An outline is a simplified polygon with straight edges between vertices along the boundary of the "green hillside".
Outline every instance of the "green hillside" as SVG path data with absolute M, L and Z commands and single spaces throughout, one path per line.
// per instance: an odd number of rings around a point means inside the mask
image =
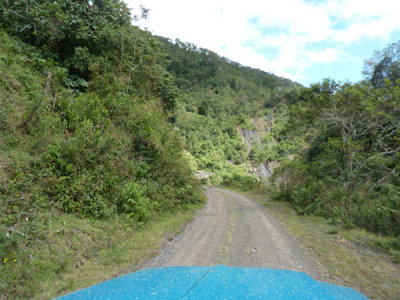
M 179 129 L 184 140 L 186 150 L 193 156 L 197 169 L 212 172 L 210 179 L 212 183 L 246 188 L 259 186 L 260 180 L 256 170 L 262 162 L 266 162 L 268 156 L 276 159 L 286 153 L 284 149 L 278 150 L 274 142 L 276 130 L 284 117 L 282 113 L 300 88 L 299 84 L 263 71 L 242 66 L 206 49 L 198 48 L 192 44 L 178 41 L 173 42 L 165 38 L 157 37 L 163 44 L 167 60 L 166 69 L 172 74 L 179 89 L 178 101 L 175 116 L 175 124 Z M 257 136 L 258 143 L 251 146 L 243 135 L 243 130 Z
M 399 80 L 400 48 L 398 43 L 393 44 L 374 55 L 365 65 L 365 81 L 353 84 L 325 80 L 308 88 L 303 88 L 297 84 L 264 72 L 241 66 L 231 62 L 206 49 L 198 49 L 195 45 L 158 38 L 163 42 L 169 61 L 166 68 L 173 74 L 180 89 L 180 97 L 176 125 L 180 128 L 186 143 L 186 148 L 195 158 L 198 168 L 214 172 L 210 182 L 248 189 L 259 188 L 259 181 L 254 174 L 261 175 L 258 168 L 263 165 L 273 170 L 272 185 L 269 192 L 275 199 L 288 201 L 302 214 L 313 214 L 326 217 L 333 224 L 341 224 L 350 228 L 356 226 L 384 235 L 395 236 L 400 235 L 400 171 L 398 167 L 400 163 L 400 114 Z M 384 247 L 399 250 L 398 238 Z M 253 142 L 248 140 L 248 136 L 253 137 Z
M 92 251 L 90 231 L 98 231 L 105 223 L 126 222 L 134 229 L 169 212 L 178 213 L 193 203 L 203 202 L 203 197 L 193 172 L 200 170 L 213 172 L 212 182 L 244 187 L 259 186 L 259 179 L 251 172 L 253 160 L 240 132 L 241 128 L 255 129 L 254 118 L 263 119 L 271 104 L 287 89 L 297 89 L 297 84 L 264 72 L 240 66 L 206 50 L 180 43 L 175 44 L 132 26 L 130 13 L 122 1 L 80 2 L 72 1 L 54 2 L 43 1 L 13 2 L 2 0 L 0 4 L 0 122 L 0 202 L 0 243 L 1 271 L 0 291 L 8 297 L 29 297 L 42 291 L 33 287 L 41 280 L 46 282 L 58 274 L 70 274 L 73 260 L 81 260 L 82 251 Z M 84 232 L 80 241 L 74 238 L 82 235 L 76 231 L 80 226 Z M 99 245 L 108 244 L 108 240 L 98 240 Z M 88 225 L 85 220 L 93 220 L 97 225 Z M 110 230 L 106 235 L 124 233 Z M 70 232 L 67 239 L 60 239 L 66 232 Z M 85 239 L 88 249 L 82 243 Z
M 308 88 L 303 88 L 297 84 L 264 72 L 241 66 L 205 49 L 200 49 L 190 44 L 158 38 L 163 42 L 168 61 L 166 68 L 175 78 L 180 91 L 175 124 L 180 129 L 188 151 L 194 156 L 198 169 L 212 172 L 210 182 L 248 189 L 258 188 L 263 177 L 260 167 L 265 166 L 269 174 L 273 171 L 272 184 L 268 191 L 275 199 L 288 201 L 302 214 L 313 214 L 326 217 L 333 224 L 341 224 L 349 228 L 356 226 L 384 235 L 398 236 L 400 232 L 400 198 L 399 179 L 400 129 L 399 64 L 400 50 L 399 43 L 391 45 L 376 54 L 365 65 L 365 81 L 354 84 L 325 80 Z M 399 250 L 398 238 L 394 238 L 385 248 Z
M 150 256 L 164 238 L 181 229 L 204 200 L 201 184 L 223 185 L 240 189 L 261 191 L 276 200 L 289 202 L 299 213 L 322 216 L 330 223 L 347 228 L 359 227 L 387 237 L 378 247 L 399 257 L 400 249 L 400 43 L 388 46 L 366 63 L 364 81 L 353 84 L 325 80 L 305 88 L 294 82 L 263 71 L 245 67 L 195 45 L 153 36 L 148 32 L 131 25 L 132 14 L 121 0 L 83 1 L 0 1 L 0 298 L 48 298 L 110 277 Z M 199 180 L 195 175 L 200 171 L 210 177 Z
M 400 156 L 400 82 L 397 78 L 394 82 L 385 79 L 382 87 L 375 87 L 369 80 L 354 84 L 342 84 L 327 80 L 302 90 L 295 105 L 290 108 L 290 117 L 285 126 L 286 133 L 285 140 L 301 135 L 304 145 L 291 161 L 287 161 L 274 173 L 279 187 L 276 197 L 291 202 L 301 214 L 314 214 L 327 217 L 333 223 L 343 224 L 348 227 L 359 226 L 381 234 L 399 236 L 400 232 L 400 174 L 398 169 Z M 399 249 L 398 238 L 393 247 Z
M 168 71 L 175 76 L 178 87 L 186 90 L 195 88 L 196 86 L 206 88 L 216 89 L 229 87 L 235 92 L 243 91 L 247 97 L 263 96 L 267 90 L 288 87 L 299 86 L 298 84 L 289 80 L 260 70 L 242 66 L 239 64 L 206 49 L 200 48 L 193 44 L 181 42 L 180 40 L 172 41 L 162 37 L 155 37 L 162 42 L 169 61 L 167 68 Z
M 104 220 L 96 225 L 115 224 L 116 220 L 129 224 L 131 231 L 167 212 L 179 212 L 192 203 L 202 202 L 204 197 L 184 152 L 182 140 L 178 132 L 168 120 L 175 106 L 175 87 L 170 76 L 163 66 L 165 59 L 160 45 L 150 34 L 130 25 L 129 12 L 124 3 L 117 1 L 102 1 L 91 7 L 86 2 L 67 1 L 61 2 L 33 1 L 29 9 L 21 2 L 0 1 L 0 258 L 0 294 L 12 298 L 25 298 L 41 292 L 40 281 L 71 271 L 75 261 L 80 259 L 79 245 L 84 243 L 74 238 L 82 235 L 90 248 L 92 238 L 85 220 Z M 110 242 L 99 237 L 96 242 L 101 246 Z M 105 238 L 114 230 L 110 229 Z

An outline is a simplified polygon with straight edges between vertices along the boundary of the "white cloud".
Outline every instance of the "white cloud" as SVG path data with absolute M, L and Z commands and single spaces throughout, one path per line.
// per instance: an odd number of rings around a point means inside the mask
M 196 44 L 201 47 L 207 48 L 242 64 L 262 69 L 276 74 L 294 79 L 306 78 L 305 68 L 316 63 L 332 64 L 337 61 L 344 61 L 354 59 L 345 50 L 354 43 L 366 40 L 381 39 L 387 41 L 391 33 L 400 29 L 400 0 L 330 0 L 326 1 L 276 0 L 261 1 L 253 0 L 241 1 L 219 0 L 188 1 L 183 0 L 126 0 L 129 6 L 134 8 L 141 4 L 151 9 L 148 20 L 140 22 L 142 27 L 146 27 L 155 34 Z M 274 50 L 274 55 L 262 51 L 267 47 Z

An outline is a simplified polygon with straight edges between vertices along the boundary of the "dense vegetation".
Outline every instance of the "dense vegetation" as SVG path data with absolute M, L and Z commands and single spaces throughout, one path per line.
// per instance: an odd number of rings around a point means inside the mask
M 175 81 L 179 89 L 179 99 L 174 118 L 176 127 L 178 127 L 185 142 L 185 147 L 197 169 L 209 171 L 213 174 L 210 180 L 213 184 L 222 184 L 246 189 L 258 186 L 260 182 L 254 171 L 259 164 L 265 161 L 270 157 L 277 159 L 280 145 L 269 143 L 275 141 L 276 128 L 282 123 L 281 113 L 277 119 L 273 117 L 277 111 L 282 112 L 300 86 L 292 81 L 258 70 L 242 66 L 205 49 L 199 48 L 192 44 L 182 42 L 178 40 L 173 43 L 165 38 L 157 37 L 162 42 L 168 61 L 166 68 L 175 77 Z M 250 146 L 243 137 L 242 129 L 253 132 L 259 139 L 259 143 Z
M 10 1 L 0 0 L 0 247 L 1 267 L 0 295 L 27 297 L 34 289 L 22 289 L 43 272 L 61 272 L 65 267 L 56 265 L 53 269 L 46 269 L 46 263 L 32 259 L 31 247 L 43 247 L 42 251 L 51 244 L 47 233 L 50 218 L 60 212 L 73 214 L 87 218 L 110 218 L 118 214 L 128 216 L 133 222 L 142 223 L 165 211 L 180 209 L 187 204 L 202 201 L 202 196 L 190 165 L 183 152 L 183 142 L 178 132 L 168 120 L 175 105 L 176 87 L 164 66 L 165 57 L 159 43 L 149 33 L 132 26 L 129 11 L 121 1 Z M 14 270 L 17 265 L 24 268 Z M 22 290 L 29 294 L 20 294 Z
M 193 44 L 181 42 L 180 40 L 172 41 L 162 37 L 156 37 L 163 43 L 169 62 L 167 70 L 174 74 L 178 86 L 186 90 L 201 87 L 213 89 L 218 93 L 218 88 L 223 89 L 229 87 L 235 92 L 243 92 L 241 95 L 248 98 L 258 98 L 267 94 L 270 89 L 298 86 L 299 85 L 287 79 L 259 70 L 243 66 L 226 58 L 220 56 L 213 52 L 206 49 L 200 48 Z
M 213 182 L 246 187 L 259 185 L 258 178 L 249 173 L 253 160 L 240 132 L 241 128 L 257 129 L 252 117 L 264 118 L 264 111 L 271 110 L 271 99 L 277 100 L 283 89 L 297 89 L 297 85 L 288 80 L 257 70 L 242 67 L 204 49 L 179 42 L 174 44 L 162 38 L 156 38 L 132 25 L 130 12 L 122 1 L 17 1 L 0 0 L 0 144 L 0 220 L 1 294 L 13 297 L 27 297 L 33 295 L 35 280 L 50 274 L 57 274 L 69 268 L 79 251 L 69 244 L 61 246 L 58 236 L 70 231 L 65 223 L 61 231 L 53 230 L 59 220 L 71 219 L 68 215 L 88 220 L 130 220 L 128 224 L 142 224 L 165 212 L 180 210 L 190 203 L 200 202 L 203 198 L 194 175 L 195 170 L 214 171 Z M 49 262 L 35 251 L 49 254 Z M 64 247 L 58 254 L 54 252 L 58 247 Z
M 389 46 L 367 62 L 365 70 L 366 80 L 355 84 L 346 83 L 342 84 L 327 80 L 302 90 L 290 111 L 290 118 L 283 132 L 288 140 L 293 136 L 302 136 L 304 140 L 304 147 L 294 160 L 284 162 L 274 176 L 280 188 L 275 197 L 293 203 L 300 213 L 321 215 L 330 219 L 332 223 L 343 223 L 350 227 L 356 225 L 378 233 L 399 236 L 400 232 L 400 70 L 400 42 Z M 400 248 L 400 244 L 396 241 L 394 247 Z
M 349 227 L 359 226 L 374 232 L 396 236 L 400 235 L 400 211 L 399 166 L 400 140 L 399 134 L 400 106 L 399 98 L 400 58 L 400 44 L 396 43 L 376 53 L 365 65 L 365 80 L 357 84 L 339 83 L 329 80 L 304 88 L 291 82 L 261 71 L 243 67 L 219 56 L 212 52 L 178 40 L 174 43 L 161 37 L 169 62 L 166 68 L 176 77 L 176 82 L 180 90 L 180 99 L 175 116 L 176 124 L 184 138 L 187 151 L 193 156 L 198 169 L 212 171 L 211 182 L 247 189 L 258 187 L 260 182 L 251 174 L 259 164 L 281 166 L 275 170 L 274 180 L 278 189 L 272 189 L 275 199 L 285 200 L 293 204 L 301 214 L 314 214 L 328 217 L 333 224 L 342 223 Z M 249 146 L 241 133 L 242 129 L 251 130 L 259 136 L 259 142 Z
M 261 166 L 272 168 L 276 166 L 270 191 L 274 198 L 292 203 L 300 214 L 314 214 L 327 217 L 332 223 L 363 227 L 371 231 L 398 237 L 400 233 L 400 67 L 400 42 L 376 53 L 365 65 L 365 81 L 356 84 L 342 83 L 326 80 L 307 88 L 265 72 L 242 66 L 205 49 L 189 44 L 157 37 L 130 24 L 132 16 L 121 0 L 67 1 L 24 0 L 20 1 L 0 0 L 0 259 L 0 294 L 9 297 L 29 297 L 35 293 L 33 278 L 46 273 L 60 274 L 67 268 L 62 260 L 53 265 L 33 258 L 33 247 L 44 253 L 58 252 L 49 246 L 65 229 L 48 234 L 55 218 L 67 220 L 113 220 L 114 224 L 124 220 L 135 228 L 165 212 L 183 210 L 188 204 L 202 202 L 203 196 L 194 175 L 196 170 L 211 172 L 210 183 L 245 189 L 259 188 L 264 181 L 255 175 Z M 396 239 L 389 247 L 400 248 L 400 243 Z M 63 244 L 67 251 L 76 251 Z

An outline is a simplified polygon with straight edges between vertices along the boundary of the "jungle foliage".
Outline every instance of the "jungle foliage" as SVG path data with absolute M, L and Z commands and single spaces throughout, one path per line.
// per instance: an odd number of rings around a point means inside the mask
M 255 150 L 246 145 L 240 129 L 252 130 L 262 135 L 265 140 L 274 140 L 276 131 L 274 124 L 276 111 L 280 117 L 282 108 L 287 105 L 293 97 L 287 95 L 296 94 L 300 86 L 292 81 L 258 70 L 242 66 L 206 49 L 199 48 L 195 45 L 177 40 L 173 42 L 165 38 L 156 37 L 161 41 L 166 54 L 167 61 L 166 68 L 174 77 L 179 90 L 177 109 L 174 116 L 175 126 L 179 129 L 185 143 L 185 148 L 191 155 L 198 169 L 214 172 L 210 182 L 217 184 L 222 184 L 238 188 L 249 189 L 259 185 L 260 181 L 254 173 L 253 165 L 263 162 L 270 158 L 277 158 L 276 147 L 265 143 L 261 145 L 258 157 L 253 156 Z M 283 120 L 278 120 L 279 125 Z
M 16 288 L 30 282 L 30 277 L 41 272 L 40 262 L 32 261 L 28 254 L 30 248 L 49 245 L 47 232 L 52 213 L 68 213 L 84 218 L 106 219 L 123 214 L 139 225 L 166 211 L 180 210 L 188 204 L 202 201 L 203 197 L 188 160 L 184 155 L 183 141 L 179 133 L 169 121 L 176 103 L 177 88 L 165 67 L 165 56 L 159 42 L 148 33 L 131 25 L 130 13 L 122 1 L 109 0 L 97 1 L 12 1 L 0 0 L 0 241 L 0 255 L 1 259 L 0 294 L 14 298 L 31 296 L 17 294 Z M 13 259 L 25 261 L 26 269 L 13 273 Z
M 279 88 L 298 86 L 298 84 L 288 79 L 280 77 L 260 70 L 242 66 L 209 50 L 202 48 L 190 43 L 184 43 L 178 39 L 173 42 L 171 40 L 161 37 L 156 37 L 162 42 L 169 61 L 167 68 L 168 71 L 175 75 L 177 84 L 180 88 L 187 89 L 192 89 L 198 86 L 214 89 L 230 87 L 235 92 L 244 91 L 246 96 L 251 97 L 265 95 L 268 90 Z
M 380 52 L 376 53 L 373 64 L 369 60 L 366 67 L 369 71 L 366 75 L 366 80 L 355 84 L 343 83 L 327 80 L 302 90 L 290 110 L 290 117 L 286 125 L 287 139 L 297 136 L 303 136 L 305 146 L 292 161 L 286 161 L 275 173 L 275 180 L 279 186 L 275 198 L 292 202 L 300 214 L 314 214 L 328 217 L 332 223 L 341 223 L 348 227 L 357 226 L 382 234 L 400 236 L 400 102 L 399 51 L 398 43 Z
M 250 160 L 238 128 L 253 126 L 251 116 L 261 115 L 268 101 L 283 87 L 297 87 L 292 82 L 261 71 L 242 67 L 211 52 L 178 42 L 174 45 L 130 24 L 132 17 L 124 2 L 118 0 L 68 1 L 18 1 L 0 0 L 0 203 L 0 254 L 1 260 L 0 293 L 9 297 L 30 297 L 34 291 L 32 285 L 47 272 L 64 272 L 71 263 L 49 265 L 44 261 L 31 258 L 37 255 L 31 249 L 56 249 L 49 237 L 49 231 L 57 215 L 71 215 L 87 220 L 111 220 L 119 217 L 139 226 L 165 212 L 181 210 L 192 203 L 201 202 L 204 198 L 194 174 L 197 169 L 216 171 L 213 183 L 223 183 L 244 188 L 259 185 L 257 178 L 249 173 Z M 14 265 L 25 265 L 25 269 L 13 269 Z M 146 16 L 145 9 L 139 15 Z
M 164 212 L 182 210 L 189 204 L 201 202 L 203 197 L 194 174 L 197 169 L 212 172 L 211 183 L 244 189 L 260 188 L 261 183 L 253 171 L 258 164 L 280 163 L 273 176 L 275 181 L 274 198 L 291 202 L 301 214 L 314 214 L 328 217 L 332 223 L 363 227 L 375 232 L 396 236 L 400 235 L 400 138 L 399 134 L 400 118 L 399 43 L 388 46 L 368 61 L 364 71 L 366 80 L 357 84 L 339 83 L 329 80 L 304 88 L 289 80 L 261 71 L 242 66 L 205 49 L 190 44 L 157 37 L 130 24 L 133 16 L 121 0 L 65 1 L 23 0 L 19 1 L 0 0 L 0 259 L 0 294 L 20 298 L 31 297 L 34 290 L 16 290 L 45 269 L 43 261 L 37 261 L 28 255 L 30 248 L 45 249 L 51 242 L 47 235 L 51 217 L 59 215 L 98 221 L 117 217 L 139 226 Z M 250 146 L 243 137 L 243 129 L 257 133 L 260 141 Z M 21 261 L 26 270 L 12 271 L 13 259 Z M 58 265 L 52 272 L 63 272 L 66 266 Z

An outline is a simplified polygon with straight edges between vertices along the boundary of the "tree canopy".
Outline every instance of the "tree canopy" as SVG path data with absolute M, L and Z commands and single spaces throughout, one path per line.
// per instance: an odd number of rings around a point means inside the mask
M 363 72 L 367 80 L 368 80 L 372 83 L 374 87 L 381 88 L 385 86 L 385 80 L 388 80 L 394 84 L 400 79 L 400 41 L 390 45 L 381 51 L 376 51 L 374 56 L 365 62 L 365 66 Z

